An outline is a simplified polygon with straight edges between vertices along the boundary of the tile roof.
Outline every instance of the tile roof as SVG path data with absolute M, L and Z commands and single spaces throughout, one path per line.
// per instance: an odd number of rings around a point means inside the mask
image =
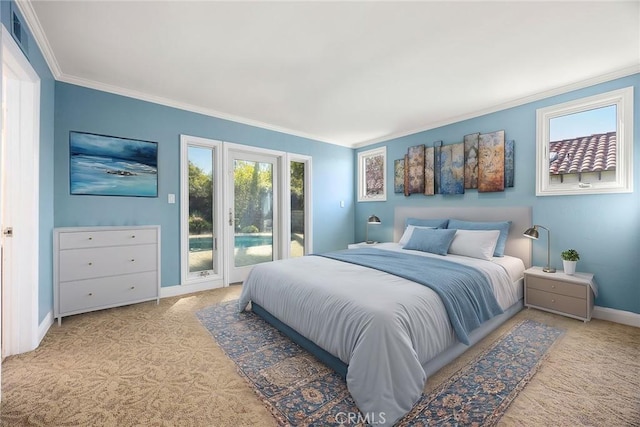
M 606 171 L 615 170 L 616 166 L 616 131 L 599 134 L 550 142 L 550 158 L 549 173 L 557 175 L 563 174 Z

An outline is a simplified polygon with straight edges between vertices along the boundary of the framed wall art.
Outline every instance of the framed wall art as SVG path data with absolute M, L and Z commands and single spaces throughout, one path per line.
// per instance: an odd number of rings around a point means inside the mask
M 386 201 L 386 146 L 358 153 L 358 202 L 367 201 Z
M 77 195 L 121 196 L 144 197 L 158 197 L 157 156 L 159 145 L 155 142 L 71 131 L 69 135 L 70 173 L 70 194 Z

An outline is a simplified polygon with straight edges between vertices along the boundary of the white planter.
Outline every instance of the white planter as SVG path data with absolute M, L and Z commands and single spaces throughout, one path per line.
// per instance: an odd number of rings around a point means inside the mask
M 572 275 L 575 274 L 576 269 L 577 261 L 569 261 L 563 260 L 563 265 L 564 273 L 568 275 Z

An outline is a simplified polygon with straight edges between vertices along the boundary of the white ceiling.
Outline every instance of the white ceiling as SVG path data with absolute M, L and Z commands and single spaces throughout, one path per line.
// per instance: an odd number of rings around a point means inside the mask
M 68 82 L 332 143 L 355 147 L 413 133 L 617 77 L 640 72 L 640 2 L 605 1 L 601 2 L 480 1 L 382 2 L 316 2 L 112 1 L 17 1 L 57 80 Z

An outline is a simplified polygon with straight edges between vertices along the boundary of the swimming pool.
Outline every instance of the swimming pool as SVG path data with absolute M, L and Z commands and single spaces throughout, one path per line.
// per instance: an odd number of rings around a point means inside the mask
M 235 236 L 235 248 L 246 248 L 258 246 L 272 245 L 272 234 L 239 234 Z M 212 249 L 212 236 L 190 236 L 189 241 L 189 250 L 192 252 L 196 252 L 210 250 Z

